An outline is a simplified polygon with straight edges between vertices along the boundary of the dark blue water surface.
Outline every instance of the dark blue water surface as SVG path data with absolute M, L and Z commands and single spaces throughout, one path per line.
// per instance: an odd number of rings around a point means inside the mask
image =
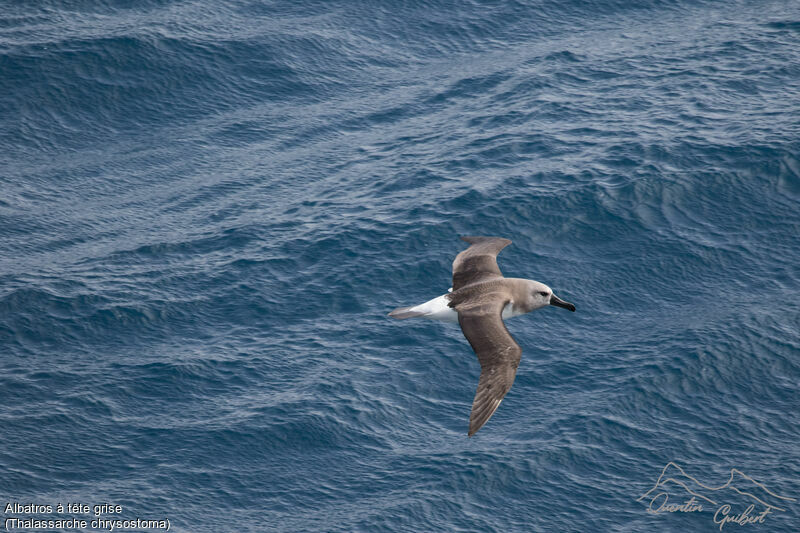
M 5 504 L 112 503 L 124 508 L 115 518 L 167 519 L 176 532 L 681 531 L 795 532 L 800 528 L 800 3 L 795 0 L 733 1 L 341 1 L 4 1 L 0 14 L 0 498 L 7 518 L 81 518 L 81 512 L 8 511 Z M 450 288 L 451 264 L 464 235 L 500 235 L 514 240 L 498 261 L 505 274 L 541 280 L 578 307 L 575 314 L 551 307 L 508 323 L 525 353 L 513 388 L 491 421 L 472 439 L 465 434 L 480 367 L 457 325 L 388 319 L 387 311 L 436 297 Z M 639 502 L 671 460 L 686 473 L 661 487 L 672 505 L 704 489 L 703 511 L 649 512 L 655 492 Z M 741 513 L 754 502 L 753 516 L 771 505 L 762 522 L 718 524 L 715 520 Z

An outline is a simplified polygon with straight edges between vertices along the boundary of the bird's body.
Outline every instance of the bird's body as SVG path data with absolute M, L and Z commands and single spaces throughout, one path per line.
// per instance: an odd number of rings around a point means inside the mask
M 549 305 L 559 306 L 574 311 L 574 306 L 556 297 L 546 285 L 532 280 L 503 277 L 496 263 L 496 256 L 506 246 L 511 244 L 511 240 L 495 237 L 461 237 L 472 246 L 458 254 L 453 264 L 453 291 L 419 305 L 395 309 L 388 315 L 394 318 L 403 319 L 419 317 L 446 322 L 457 322 L 476 353 L 482 369 L 470 419 L 469 437 L 485 424 L 495 411 L 513 383 L 521 357 L 521 349 L 508 332 L 503 320 Z
M 449 292 L 419 305 L 397 309 L 389 315 L 395 318 L 423 318 L 437 321 L 453 323 L 458 323 L 458 313 L 455 308 L 450 306 L 452 292 Z M 519 309 L 515 309 L 513 302 L 509 302 L 503 309 L 501 316 L 504 320 L 527 313 Z M 413 313 L 413 315 L 402 317 L 396 316 L 402 312 L 409 313 Z

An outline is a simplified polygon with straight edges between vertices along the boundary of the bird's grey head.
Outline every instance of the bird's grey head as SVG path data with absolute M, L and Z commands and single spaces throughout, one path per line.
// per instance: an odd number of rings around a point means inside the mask
M 574 305 L 562 300 L 553 294 L 553 291 L 546 285 L 537 281 L 528 280 L 527 306 L 532 311 L 550 305 L 561 307 L 574 312 L 576 309 Z

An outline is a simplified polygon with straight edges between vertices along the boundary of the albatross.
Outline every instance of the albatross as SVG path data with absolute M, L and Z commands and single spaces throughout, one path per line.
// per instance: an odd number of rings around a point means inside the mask
M 507 330 L 503 320 L 547 306 L 556 306 L 575 312 L 575 306 L 557 297 L 547 285 L 533 280 L 504 277 L 497 264 L 497 254 L 513 242 L 509 239 L 494 237 L 464 236 L 462 240 L 471 245 L 457 255 L 453 263 L 453 280 L 450 292 L 419 305 L 397 308 L 387 315 L 396 319 L 422 318 L 457 323 L 476 354 L 481 367 L 481 372 L 471 411 L 468 436 L 472 436 L 490 419 L 513 384 L 521 356 L 522 350 Z

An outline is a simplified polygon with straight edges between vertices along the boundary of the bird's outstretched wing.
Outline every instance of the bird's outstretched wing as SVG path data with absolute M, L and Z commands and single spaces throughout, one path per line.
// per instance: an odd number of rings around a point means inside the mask
M 513 384 L 521 356 L 522 350 L 507 330 L 502 319 L 502 311 L 511 298 L 503 291 L 482 294 L 479 299 L 467 301 L 457 306 L 459 323 L 463 332 L 476 354 L 482 369 L 476 394 L 474 398 L 470 420 L 468 435 L 472 436 L 485 424 L 494 413 Z
M 508 239 L 496 237 L 474 237 L 466 236 L 460 238 L 472 245 L 457 255 L 453 264 L 453 292 L 467 285 L 503 276 L 496 262 L 496 255 L 513 241 Z

